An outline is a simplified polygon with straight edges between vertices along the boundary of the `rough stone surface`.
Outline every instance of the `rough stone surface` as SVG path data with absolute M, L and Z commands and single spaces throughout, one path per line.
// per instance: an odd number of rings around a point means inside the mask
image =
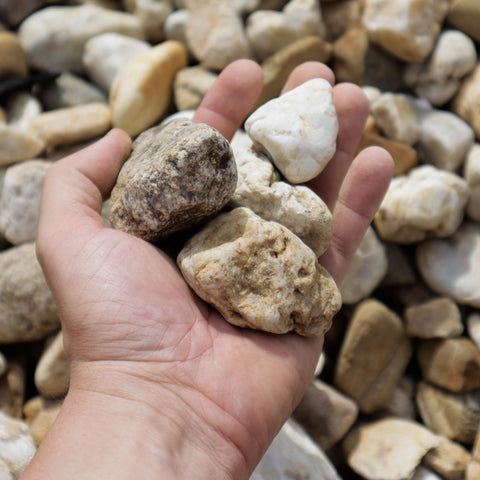
M 405 311 L 404 319 L 405 318 L 407 333 L 410 336 L 428 339 L 429 338 L 444 338 L 457 337 L 463 333 L 463 327 L 461 314 L 457 305 L 453 300 L 447 297 L 439 297 L 420 304 L 409 306 Z
M 231 149 L 226 139 L 214 129 L 204 124 L 196 124 L 186 118 L 169 122 L 165 126 L 155 127 L 144 132 L 135 140 L 131 156 L 123 166 L 111 195 L 110 208 L 110 220 L 113 227 L 127 232 L 150 241 L 157 241 L 174 232 L 202 223 L 218 212 L 229 200 L 235 189 L 237 177 L 235 163 Z
M 281 12 L 269 10 L 260 10 L 253 13 L 248 17 L 246 28 L 247 35 L 253 51 L 258 59 L 263 60 L 289 44 L 304 37 L 313 36 L 323 37 L 325 33 L 325 28 L 322 19 L 320 6 L 318 2 L 314 0 L 290 0 Z
M 14 245 L 35 240 L 39 217 L 41 191 L 45 175 L 52 163 L 44 160 L 29 160 L 7 168 L 0 197 L 0 231 L 7 240 Z
M 0 78 L 6 78 L 11 77 L 24 76 L 27 74 L 28 68 L 25 54 L 23 50 L 17 35 L 11 32 L 0 32 Z
M 401 419 L 391 418 L 386 418 L 381 420 L 358 427 L 349 434 L 343 443 L 343 447 L 347 455 L 347 460 L 352 469 L 368 480 L 405 480 L 410 479 L 426 453 L 440 444 L 437 436 L 418 423 Z
M 442 170 L 430 165 L 424 165 L 411 170 L 408 175 L 395 177 L 391 182 L 387 192 L 374 218 L 375 225 L 381 238 L 390 241 L 405 244 L 418 242 L 428 237 L 444 237 L 452 234 L 460 225 L 463 219 L 464 212 L 469 196 L 468 184 L 459 176 L 453 173 Z
M 188 110 L 197 108 L 205 95 L 217 79 L 217 75 L 202 66 L 199 65 L 182 69 L 175 74 L 174 85 L 174 99 L 177 110 Z
M 333 155 L 336 149 L 336 139 L 338 131 L 338 123 L 335 109 L 332 99 L 332 87 L 326 80 L 318 78 L 308 81 L 281 96 L 266 103 L 249 116 L 245 123 L 245 128 L 258 149 L 266 153 L 289 182 L 296 184 L 305 182 L 317 176 L 325 167 Z
M 346 274 L 340 286 L 342 298 L 344 304 L 354 304 L 370 295 L 379 284 L 387 272 L 388 264 L 385 248 L 378 238 L 372 227 L 369 227 L 366 232 L 358 248 Z
M 380 46 L 393 55 L 407 62 L 419 62 L 425 59 L 432 49 L 435 41 L 440 31 L 440 26 L 447 12 L 448 0 L 366 0 L 363 18 L 363 22 L 368 31 L 370 40 Z
M 35 340 L 44 338 L 50 333 L 58 329 L 60 325 L 53 297 L 46 283 L 41 269 L 35 254 L 35 246 L 32 242 L 0 251 L 0 343 L 8 343 Z
M 88 4 L 77 6 L 51 6 L 36 12 L 23 22 L 19 30 L 19 37 L 28 59 L 29 64 L 33 67 L 39 69 L 58 71 L 64 70 L 79 73 L 83 72 L 82 56 L 85 43 L 91 38 L 104 32 L 114 32 L 128 35 L 140 39 L 144 39 L 144 32 L 140 19 L 130 14 L 119 12 Z
M 357 307 L 350 321 L 336 364 L 333 382 L 336 387 L 357 401 L 361 412 L 366 414 L 372 413 L 388 406 L 395 388 L 403 374 L 412 354 L 412 347 L 406 334 L 401 320 L 394 312 L 378 301 L 373 299 L 361 302 Z
M 332 318 L 341 306 L 340 294 L 333 280 L 325 269 L 320 266 L 314 253 L 301 240 L 280 224 L 263 220 L 248 209 L 240 207 L 213 220 L 197 234 L 188 241 L 178 256 L 177 262 L 187 282 L 201 298 L 215 306 L 228 322 L 238 326 L 264 330 L 274 333 L 285 333 L 293 331 L 306 336 L 320 335 L 330 328 Z
M 175 75 L 179 70 L 187 66 L 187 52 L 183 45 L 175 41 L 168 41 L 160 44 L 135 57 L 123 66 L 117 77 L 111 91 L 110 100 L 114 126 L 123 129 L 131 136 L 135 136 L 158 122 L 169 106 L 172 100 L 172 88 Z
M 480 280 L 480 225 L 470 222 L 464 222 L 455 234 L 444 240 L 436 239 L 425 242 L 417 246 L 417 264 L 424 280 L 437 294 L 449 296 L 461 304 L 470 305 L 476 308 L 480 308 L 480 293 L 478 287 Z
M 146 51 L 151 47 L 148 43 L 142 40 L 118 33 L 111 33 L 107 32 L 93 37 L 86 42 L 83 50 L 82 61 L 84 67 L 90 79 L 105 91 L 109 93 L 116 76 L 124 64 L 138 55 Z
M 0 167 L 5 166 L 24 160 L 36 157 L 44 150 L 46 145 L 44 141 L 37 136 L 19 131 L 7 125 L 0 123 Z

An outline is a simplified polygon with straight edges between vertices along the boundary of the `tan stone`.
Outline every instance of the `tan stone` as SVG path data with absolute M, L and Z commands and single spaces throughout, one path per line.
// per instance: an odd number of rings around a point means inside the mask
M 370 146 L 379 146 L 386 149 L 390 154 L 394 161 L 394 175 L 402 175 L 418 165 L 418 156 L 416 150 L 404 143 L 393 140 L 387 139 L 379 135 L 372 133 L 363 133 L 361 139 L 357 148 L 357 152 Z
M 480 23 L 480 3 L 476 0 L 451 0 L 447 18 L 447 22 L 451 25 L 457 28 L 473 38 L 476 42 L 480 42 L 480 32 L 478 26 Z
M 438 437 L 423 426 L 416 422 L 393 418 L 387 418 L 363 425 L 355 429 L 347 436 L 342 445 L 350 467 L 364 478 L 371 480 L 405 480 L 410 479 L 426 453 L 439 445 Z
M 36 136 L 31 134 L 26 134 L 4 124 L 0 124 L 0 167 L 21 161 L 36 157 L 44 150 L 46 145 L 44 141 Z
M 332 319 L 341 306 L 340 294 L 333 280 L 325 269 L 319 265 L 315 254 L 301 240 L 280 224 L 263 220 L 248 209 L 241 207 L 217 217 L 187 242 L 176 260 L 187 282 L 200 297 L 217 308 L 227 321 L 238 326 L 260 329 L 274 333 L 285 333 L 293 330 L 302 335 L 313 336 L 325 333 L 330 327 Z
M 309 386 L 293 415 L 296 420 L 305 428 L 307 432 L 322 449 L 327 450 L 341 440 L 355 422 L 358 414 L 358 408 L 355 402 L 327 384 L 319 380 L 314 380 Z
M 463 332 L 463 326 L 459 309 L 456 303 L 448 297 L 439 297 L 424 303 L 408 307 L 405 311 L 405 317 L 407 333 L 410 336 L 422 338 L 446 338 L 460 336 Z
M 475 439 L 476 433 L 480 420 L 480 390 L 461 394 L 451 393 L 423 382 L 419 382 L 417 388 L 416 400 L 422 420 L 428 427 L 437 433 L 453 440 L 467 444 L 472 444 Z
M 195 110 L 199 105 L 205 95 L 217 79 L 218 75 L 199 65 L 192 67 L 188 67 L 177 72 L 174 82 L 174 98 L 175 104 L 178 110 Z
M 257 108 L 273 98 L 279 96 L 286 81 L 292 70 L 299 65 L 308 61 L 316 61 L 324 63 L 328 62 L 331 56 L 332 46 L 317 36 L 308 36 L 292 43 L 284 47 L 271 56 L 264 60 L 261 65 L 264 77 L 264 86 L 253 110 Z
M 166 41 L 127 62 L 120 71 L 112 88 L 110 100 L 114 126 L 124 129 L 129 135 L 134 136 L 158 122 L 171 103 L 172 99 L 172 87 L 175 74 L 182 68 L 186 67 L 188 62 L 186 49 L 181 43 L 174 41 Z
M 53 424 L 59 412 L 63 402 L 63 400 L 52 400 L 46 399 L 40 396 L 38 396 L 31 399 L 24 405 L 23 410 L 26 422 L 29 426 L 32 435 L 37 446 L 41 443 Z
M 356 400 L 362 413 L 372 413 L 388 406 L 396 386 L 403 374 L 412 354 L 412 347 L 405 332 L 401 319 L 391 310 L 381 303 L 375 300 L 365 300 L 358 305 L 353 314 L 338 357 L 333 380 L 334 385 L 342 391 Z
M 0 30 L 0 78 L 26 76 L 28 69 L 26 57 L 19 40 L 16 34 L 7 31 L 1 32 Z
M 466 338 L 458 338 L 456 339 L 435 339 L 422 341 L 417 348 L 417 355 L 423 379 L 433 384 L 444 388 L 452 392 L 465 392 L 474 390 L 480 388 L 480 352 L 472 341 Z
M 470 453 L 464 447 L 457 443 L 452 441 L 445 437 L 439 436 L 440 444 L 427 453 L 423 460 L 426 465 L 439 474 L 446 480 L 464 480 L 464 475 L 467 465 L 472 457 Z
M 26 374 L 25 361 L 19 357 L 18 359 L 12 358 L 8 360 L 6 373 L 0 378 L 0 410 L 5 413 L 13 417 L 21 418 L 22 414 L 22 407 L 25 400 L 26 388 Z
M 30 130 L 45 142 L 48 148 L 53 148 L 65 145 L 77 143 L 96 138 L 106 133 L 110 128 L 112 119 L 110 110 L 108 106 L 102 103 L 88 104 L 54 110 L 43 113 L 37 116 L 30 121 Z
M 329 3 L 322 3 L 321 7 L 322 11 L 323 22 L 325 26 L 325 39 L 328 41 L 334 41 L 343 35 L 348 30 L 353 27 L 358 25 L 361 21 L 361 8 L 359 0 L 347 0 L 345 1 L 336 1 Z
M 478 428 L 472 451 L 472 458 L 467 467 L 465 473 L 465 480 L 477 480 L 480 476 L 480 428 Z
M 417 412 L 414 400 L 414 395 L 416 387 L 416 383 L 412 377 L 404 376 L 399 382 L 395 389 L 390 402 L 384 413 L 388 415 L 415 421 L 417 418 Z

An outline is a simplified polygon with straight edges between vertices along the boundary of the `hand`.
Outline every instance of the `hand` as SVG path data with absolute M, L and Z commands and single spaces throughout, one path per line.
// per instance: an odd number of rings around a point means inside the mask
M 71 386 L 60 415 L 26 473 L 24 479 L 53 474 L 55 478 L 197 478 L 248 478 L 276 433 L 294 409 L 312 377 L 322 346 L 323 338 L 304 338 L 295 334 L 275 335 L 232 327 L 190 290 L 173 261 L 155 246 L 120 231 L 105 228 L 99 213 L 115 182 L 118 171 L 130 152 L 131 142 L 124 132 L 115 129 L 99 142 L 53 165 L 45 179 L 37 244 L 37 254 L 57 303 L 63 327 L 65 347 L 71 363 Z M 385 151 L 371 147 L 352 160 L 368 111 L 368 102 L 359 87 L 343 83 L 333 88 L 339 123 L 337 153 L 321 175 L 309 183 L 334 212 L 334 236 L 330 247 L 320 260 L 339 283 L 385 192 L 393 172 L 392 160 Z M 197 122 L 206 122 L 231 139 L 253 106 L 262 87 L 262 71 L 256 63 L 241 59 L 225 69 L 194 115 Z M 313 77 L 322 77 L 334 84 L 333 74 L 326 66 L 311 62 L 298 67 L 287 80 L 285 91 Z

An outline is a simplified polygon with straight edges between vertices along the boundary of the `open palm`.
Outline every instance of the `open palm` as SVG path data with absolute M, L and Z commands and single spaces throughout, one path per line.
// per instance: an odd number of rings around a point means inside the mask
M 37 245 L 38 256 L 59 307 L 66 349 L 71 362 L 71 389 L 92 390 L 104 395 L 125 397 L 157 408 L 161 402 L 167 415 L 191 422 L 204 434 L 199 435 L 199 450 L 217 449 L 219 470 L 234 464 L 239 474 L 237 478 L 247 478 L 272 439 L 300 399 L 311 377 L 322 346 L 322 338 L 304 338 L 295 334 L 275 335 L 234 327 L 225 322 L 218 313 L 196 297 L 184 281 L 174 262 L 155 246 L 122 232 L 105 228 L 100 216 L 102 201 L 108 197 L 119 170 L 130 150 L 130 140 L 122 131 L 114 130 L 101 141 L 55 164 L 45 180 Z M 321 260 L 336 280 L 340 281 L 385 191 L 392 173 L 391 158 L 380 149 L 371 149 L 352 159 L 368 110 L 368 105 L 359 88 L 352 85 L 337 85 L 333 91 L 340 126 L 336 155 L 323 173 L 309 184 L 327 203 L 334 212 L 335 231 L 331 246 Z M 252 107 L 262 87 L 261 69 L 251 61 L 237 61 L 224 71 L 197 111 L 195 121 L 208 123 L 230 139 Z M 333 75 L 323 64 L 307 63 L 293 72 L 285 87 L 289 89 L 312 77 L 322 76 L 333 83 Z M 122 378 L 122 382 L 112 382 L 110 378 Z

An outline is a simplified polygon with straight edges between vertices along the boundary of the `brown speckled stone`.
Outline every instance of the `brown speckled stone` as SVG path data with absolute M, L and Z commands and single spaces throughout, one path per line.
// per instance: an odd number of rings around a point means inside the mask
M 202 223 L 217 213 L 228 201 L 235 191 L 237 174 L 233 153 L 228 142 L 217 130 L 204 124 L 198 124 L 186 119 L 177 119 L 163 126 L 154 127 L 142 133 L 134 142 L 132 154 L 120 171 L 116 185 L 112 192 L 110 204 L 110 220 L 113 227 L 152 242 L 160 240 L 177 231 Z

